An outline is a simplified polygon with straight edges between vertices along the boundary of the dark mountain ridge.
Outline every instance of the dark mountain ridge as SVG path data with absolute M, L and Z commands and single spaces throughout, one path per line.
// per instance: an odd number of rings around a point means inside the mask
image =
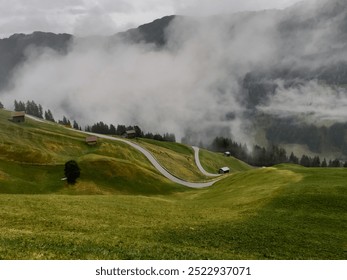
M 140 43 L 153 44 L 158 47 L 162 47 L 166 45 L 167 41 L 167 37 L 165 33 L 166 28 L 170 25 L 170 23 L 178 16 L 172 15 L 170 16 L 166 16 L 160 19 L 154 20 L 153 22 L 142 25 L 137 28 L 131 29 L 127 31 L 118 33 L 112 37 L 116 40 L 120 40 L 118 39 L 124 40 L 129 43 L 137 44 Z
M 14 69 L 26 60 L 28 48 L 33 49 L 47 48 L 57 52 L 58 54 L 63 55 L 68 53 L 70 44 L 77 38 L 70 34 L 56 34 L 48 32 L 43 32 L 37 31 L 30 34 L 14 34 L 8 38 L 0 39 L 0 90 L 6 88 L 9 84 Z M 166 40 L 165 29 L 176 16 L 166 16 L 151 23 L 145 24 L 133 29 L 123 32 L 118 33 L 105 39 L 115 44 L 120 40 L 124 40 L 129 43 L 134 44 L 142 43 L 151 44 L 161 47 L 166 44 Z M 94 38 L 80 38 L 83 40 L 101 40 L 106 38 L 103 37 L 98 37 Z

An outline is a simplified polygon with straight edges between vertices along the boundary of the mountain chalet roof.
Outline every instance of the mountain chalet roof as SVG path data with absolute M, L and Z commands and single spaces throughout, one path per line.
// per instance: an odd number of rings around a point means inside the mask
M 16 117 L 24 117 L 25 116 L 25 112 L 23 111 L 14 111 L 16 112 L 12 112 L 11 116 L 13 117 L 11 118 Z
M 136 137 L 136 131 L 133 129 L 128 129 L 130 130 L 126 130 L 126 131 L 123 135 L 123 137 L 128 138 L 132 138 Z
M 223 167 L 219 169 L 219 174 L 223 174 L 228 173 L 230 172 L 230 168 L 228 167 Z
M 17 112 L 12 112 L 10 121 L 14 122 L 19 123 L 25 122 L 25 112 L 23 111 L 15 111 Z
M 131 134 L 136 134 L 136 131 L 132 129 L 131 130 L 127 130 L 126 132 L 128 135 Z
M 96 144 L 98 140 L 98 137 L 96 136 L 87 136 L 85 141 L 87 142 L 85 143 L 92 145 L 92 144 Z

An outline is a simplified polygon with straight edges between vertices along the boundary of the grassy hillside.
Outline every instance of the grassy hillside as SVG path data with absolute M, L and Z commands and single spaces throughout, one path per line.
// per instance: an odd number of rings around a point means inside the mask
M 200 172 L 195 163 L 194 152 L 192 148 L 178 143 L 162 142 L 153 140 L 145 139 L 140 139 L 136 142 L 138 143 L 152 153 L 159 162 L 171 173 L 177 177 L 191 182 L 212 179 L 205 176 Z
M 199 154 L 200 160 L 202 165 L 205 170 L 211 173 L 217 173 L 218 171 L 221 167 L 229 167 L 231 171 L 232 172 L 239 171 L 243 171 L 250 170 L 252 167 L 245 163 L 233 157 L 227 157 L 220 153 L 215 153 L 204 149 L 200 149 Z
M 8 121 L 11 115 L 9 111 L 0 110 L 0 193 L 37 193 L 47 193 L 102 194 L 117 193 L 160 194 L 175 191 L 181 191 L 185 189 L 172 183 L 161 175 L 157 171 L 141 153 L 125 144 L 103 139 L 100 140 L 97 146 L 89 146 L 85 144 L 85 135 L 78 132 L 68 130 L 59 125 L 51 123 L 40 123 L 27 118 L 25 123 L 19 124 Z M 81 168 L 81 177 L 76 186 L 71 187 L 61 180 L 64 174 L 64 163 L 71 159 L 77 160 Z

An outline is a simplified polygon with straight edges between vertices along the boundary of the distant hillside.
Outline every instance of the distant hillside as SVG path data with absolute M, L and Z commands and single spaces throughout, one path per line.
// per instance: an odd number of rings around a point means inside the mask
M 148 43 L 153 44 L 159 47 L 165 46 L 167 42 L 167 38 L 165 32 L 166 29 L 170 24 L 177 16 L 171 15 L 173 16 L 167 16 L 149 23 L 142 25 L 137 28 L 131 29 L 125 32 L 118 33 L 114 37 L 115 40 L 119 39 L 123 39 L 131 43 Z
M 0 39 L 0 90 L 9 85 L 10 79 L 13 72 L 18 66 L 26 60 L 28 53 L 28 49 L 35 51 L 44 48 L 51 49 L 63 55 L 68 54 L 68 48 L 75 36 L 68 34 L 58 34 L 42 32 L 35 32 L 31 34 L 16 34 L 4 39 Z M 126 40 L 127 42 L 135 44 L 140 42 L 149 43 L 159 46 L 164 46 L 166 43 L 165 29 L 176 16 L 167 16 L 147 24 L 142 25 L 137 28 L 122 32 L 108 38 L 114 45 L 120 40 Z M 95 40 L 100 40 L 104 38 L 99 37 Z

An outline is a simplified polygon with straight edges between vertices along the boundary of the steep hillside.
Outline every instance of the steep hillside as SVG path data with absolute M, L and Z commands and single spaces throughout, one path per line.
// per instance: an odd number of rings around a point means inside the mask
M 207 150 L 201 149 L 200 152 L 200 160 L 205 170 L 211 173 L 215 173 L 222 167 L 229 167 L 231 172 L 247 171 L 248 170 L 252 169 L 252 167 L 245 163 L 233 157 L 227 157 L 220 153 L 217 153 L 211 152 Z

